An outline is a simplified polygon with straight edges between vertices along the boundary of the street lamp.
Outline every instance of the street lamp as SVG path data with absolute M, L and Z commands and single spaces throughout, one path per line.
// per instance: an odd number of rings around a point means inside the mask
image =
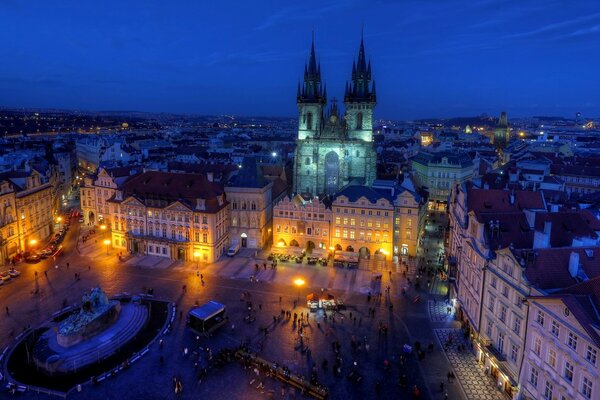
M 293 282 L 298 288 L 298 294 L 297 301 L 299 302 L 300 291 L 302 286 L 306 283 L 305 282 L 302 278 L 296 278 Z
M 108 247 L 111 243 L 112 242 L 108 239 L 106 239 L 102 242 L 106 245 L 106 253 L 108 256 L 108 248 L 110 247 Z
M 200 252 L 196 251 L 193 254 L 194 258 L 195 257 L 197 264 L 196 268 L 198 269 L 199 265 L 199 262 Z
M 31 246 L 31 251 L 33 251 L 37 243 L 38 243 L 36 239 L 31 239 L 29 242 L 30 248 Z

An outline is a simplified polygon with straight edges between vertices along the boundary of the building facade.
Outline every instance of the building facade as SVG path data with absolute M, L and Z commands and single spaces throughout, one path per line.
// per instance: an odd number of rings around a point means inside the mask
M 242 248 L 263 249 L 272 239 L 272 193 L 273 183 L 264 178 L 256 159 L 248 156 L 244 161 L 237 175 L 233 177 L 225 187 L 225 192 L 230 203 L 230 236 L 232 243 L 239 243 Z
M 394 199 L 390 194 L 367 187 L 350 185 L 339 192 L 333 197 L 332 207 L 332 245 L 336 250 L 352 252 L 357 252 L 361 258 L 368 258 L 373 255 L 390 260 L 393 253 L 394 205 Z
M 159 256 L 181 261 L 214 262 L 222 255 L 229 245 L 229 206 L 222 185 L 209 181 L 204 175 L 168 173 L 152 171 L 143 173 L 128 180 L 119 186 L 114 196 L 108 200 L 112 221 L 112 246 L 133 253 Z
M 451 189 L 454 185 L 463 183 L 471 178 L 474 172 L 475 164 L 466 153 L 460 153 L 443 151 L 434 153 L 425 152 L 421 152 L 411 160 L 412 171 L 415 184 L 418 188 L 429 191 L 429 202 L 447 202 L 449 198 Z
M 280 247 L 289 246 L 302 248 L 310 252 L 315 248 L 324 249 L 328 249 L 331 245 L 330 239 L 331 223 L 331 209 L 324 204 L 319 198 L 315 198 L 306 200 L 300 194 L 293 197 L 285 197 L 274 206 L 273 213 L 273 244 Z
M 308 63 L 305 67 L 303 86 L 298 88 L 297 101 L 299 112 L 298 137 L 294 160 L 294 192 L 314 196 L 327 194 L 332 195 L 352 181 L 365 185 L 370 185 L 376 177 L 376 153 L 373 147 L 372 136 L 372 128 L 373 110 L 376 104 L 376 95 L 375 82 L 371 83 L 371 66 L 366 60 L 363 41 L 361 40 L 358 58 L 352 69 L 352 83 L 346 85 L 344 100 L 346 111 L 344 118 L 340 114 L 335 97 L 328 112 L 325 109 L 327 101 L 326 89 L 322 86 L 320 67 L 316 59 L 313 42 Z
M 600 321 L 597 311 L 600 302 L 598 296 L 600 285 L 600 279 L 596 278 L 589 281 L 580 283 L 553 295 L 540 297 L 534 296 L 529 299 L 530 307 L 530 316 L 528 320 L 526 342 L 527 351 L 523 363 L 520 379 L 523 394 L 522 399 L 529 400 L 537 399 L 580 400 L 600 400 L 600 372 L 598 357 L 600 350 L 600 340 L 598 328 Z

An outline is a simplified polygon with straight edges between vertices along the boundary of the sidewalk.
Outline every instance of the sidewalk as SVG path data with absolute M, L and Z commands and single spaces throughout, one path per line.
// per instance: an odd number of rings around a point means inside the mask
M 474 355 L 470 349 L 469 345 L 464 337 L 462 330 L 457 328 L 443 328 L 434 330 L 442 347 L 446 342 L 450 334 L 452 335 L 452 343 L 445 352 L 455 372 L 456 378 L 461 385 L 468 399 L 489 400 L 506 400 L 505 396 L 499 391 L 495 387 L 493 380 L 486 374 L 483 369 L 477 362 Z M 458 344 L 467 346 L 465 351 L 458 351 Z

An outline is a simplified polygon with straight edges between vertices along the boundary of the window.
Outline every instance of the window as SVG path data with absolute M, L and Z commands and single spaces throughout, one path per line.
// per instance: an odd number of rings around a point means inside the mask
M 343 232 L 343 238 L 348 238 L 348 231 L 344 229 Z
M 194 236 L 195 242 L 199 242 L 199 238 L 200 238 L 199 232 L 195 232 Z
M 355 232 L 356 231 L 352 230 L 350 232 L 350 239 L 355 239 Z
M 340 231 L 340 229 L 336 229 L 335 232 L 335 237 L 338 238 L 341 236 Z
M 556 353 L 554 350 L 550 349 L 549 348 L 548 357 L 548 364 L 553 368 L 555 368 L 556 364 Z
M 505 337 L 504 333 L 500 332 L 498 332 L 498 337 L 497 346 L 498 350 L 502 355 L 504 352 L 504 343 Z
M 592 384 L 593 384 L 592 380 L 587 378 L 588 377 L 584 377 L 582 381 L 581 393 L 585 398 L 590 399 L 591 399 L 592 393 Z
M 308 235 L 312 235 L 312 228 L 308 227 L 306 229 L 306 234 Z
M 306 129 L 310 130 L 312 129 L 313 121 L 313 117 L 312 113 L 307 113 L 306 116 Z
M 569 363 L 571 362 L 566 361 L 565 363 L 564 372 L 564 378 L 570 382 L 574 381 L 573 380 L 573 371 L 574 369 L 573 364 Z
M 198 215 L 194 215 L 194 223 L 199 223 L 199 217 Z
M 488 320 L 486 329 L 486 333 L 488 337 L 490 337 L 492 336 L 493 322 L 490 320 Z
M 551 326 L 551 333 L 556 337 L 560 336 L 559 335 L 560 329 L 558 322 L 555 320 L 553 320 Z
M 509 291 L 508 286 L 504 285 L 502 289 L 502 293 L 504 297 L 508 298 L 509 296 Z
M 516 345 L 512 344 L 511 347 L 511 353 L 510 357 L 511 361 L 516 362 L 518 357 L 518 348 Z
M 209 242 L 208 241 L 208 235 L 207 233 L 203 233 L 202 237 L 202 241 L 205 243 Z
M 356 222 L 354 218 L 351 218 L 350 220 L 350 224 L 351 226 L 355 226 L 355 222 Z
M 202 224 L 207 224 L 207 216 L 202 216 Z
M 343 220 L 343 224 L 346 225 L 348 225 L 348 218 L 344 218 Z
M 590 362 L 591 364 L 596 365 L 597 355 L 597 350 L 593 348 L 594 347 L 588 345 L 586 351 L 586 360 Z
M 337 225 L 340 225 L 341 221 L 341 218 L 340 217 L 336 217 L 335 222 Z
M 546 400 L 552 400 L 553 386 L 551 382 L 550 381 L 546 381 L 546 383 L 543 398 Z
M 577 342 L 578 338 L 574 333 L 570 332 L 569 332 L 567 341 L 567 345 L 574 350 L 576 350 L 577 346 Z
M 538 371 L 535 367 L 531 366 L 530 373 L 529 382 L 533 387 L 537 387 L 538 379 Z
M 493 312 L 494 311 L 494 307 L 495 299 L 494 297 L 490 297 L 488 302 L 488 306 L 489 310 Z
M 542 326 L 544 326 L 544 313 L 538 310 L 536 318 L 537 323 L 538 323 Z
M 538 337 L 534 339 L 533 348 L 534 353 L 538 355 L 539 356 L 541 352 L 541 339 Z
M 513 332 L 514 332 L 518 335 L 520 334 L 521 320 L 521 319 L 515 316 L 514 318 L 513 327 Z
M 356 128 L 357 130 L 361 130 L 363 127 L 363 115 L 360 111 L 357 115 L 356 122 Z
M 499 318 L 502 322 L 505 322 L 506 318 L 507 309 L 506 306 L 502 305 L 501 305 L 500 309 L 500 313 Z
M 492 277 L 491 284 L 492 287 L 495 288 L 497 287 L 497 279 L 496 277 Z

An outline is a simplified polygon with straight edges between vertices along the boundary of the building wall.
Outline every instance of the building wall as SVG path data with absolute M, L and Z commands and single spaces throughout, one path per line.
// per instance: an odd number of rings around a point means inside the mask
M 527 327 L 526 344 L 526 354 L 524 359 L 519 382 L 523 392 L 523 399 L 544 399 L 547 394 L 547 388 L 552 390 L 550 398 L 560 400 L 575 400 L 600 399 L 600 374 L 598 357 L 600 350 L 587 333 L 560 299 L 546 298 L 533 298 L 530 302 L 530 309 Z M 583 394 L 584 379 L 592 384 L 590 397 Z M 576 347 L 569 346 L 569 334 L 576 336 Z M 569 379 L 566 370 L 569 365 L 572 366 L 572 379 Z
M 11 259 L 17 255 L 20 250 L 19 243 L 17 210 L 16 209 L 16 198 L 14 190 L 10 184 L 6 181 L 1 181 L 0 184 L 0 265 L 4 266 L 9 264 Z
M 471 178 L 473 173 L 473 165 L 462 166 L 454 164 L 450 164 L 442 159 L 441 163 L 433 163 L 423 164 L 414 160 L 411 163 L 415 183 L 420 187 L 427 187 L 429 191 L 429 199 L 436 201 L 448 201 L 452 187 L 457 184 L 463 183 Z
M 135 199 L 130 197 L 121 202 L 113 202 L 112 246 L 135 253 L 165 257 L 175 260 L 213 263 L 226 251 L 230 244 L 228 228 L 229 220 L 229 207 L 225 204 L 218 212 L 204 212 L 200 210 L 193 210 L 178 203 L 172 204 L 165 208 L 147 207 Z
M 18 228 L 20 247 L 22 251 L 26 251 L 37 250 L 42 243 L 51 235 L 53 223 L 52 202 L 52 186 L 48 183 L 40 183 L 39 176 L 32 174 L 30 184 L 28 184 L 28 189 L 16 193 L 16 200 L 17 218 L 19 219 Z M 30 242 L 33 240 L 38 242 L 34 245 Z
M 480 337 L 476 345 L 479 359 L 488 369 L 499 368 L 497 384 L 516 398 L 518 390 L 519 373 L 524 349 L 528 310 L 525 300 L 529 293 L 529 288 L 521 266 L 508 248 L 496 251 L 496 258 L 491 261 L 485 271 L 485 276 L 486 285 L 483 290 L 482 318 L 481 322 Z M 492 346 L 495 352 L 488 351 L 486 345 Z M 497 357 L 498 353 L 502 357 Z
M 318 248 L 328 249 L 331 245 L 330 238 L 331 210 L 325 207 L 325 205 L 317 199 L 303 203 L 295 202 L 293 198 L 286 197 L 276 204 L 273 209 L 273 245 L 288 246 L 298 243 L 298 247 L 306 249 L 309 245 Z
M 264 188 L 242 188 L 226 187 L 225 189 L 230 206 L 230 216 L 229 235 L 232 242 L 237 242 L 243 245 L 243 235 L 246 235 L 246 247 L 258 249 L 262 249 L 270 242 L 272 234 L 272 210 L 271 197 L 272 183 L 268 183 Z
M 398 195 L 394 203 L 394 216 L 393 255 L 407 255 L 413 257 L 417 255 L 417 247 L 419 239 L 421 219 L 423 216 L 423 210 L 425 207 L 419 203 L 415 197 L 407 191 Z
M 338 196 L 332 204 L 332 246 L 345 251 L 350 247 L 357 253 L 363 247 L 368 249 L 370 256 L 378 253 L 386 256 L 387 260 L 391 260 L 393 252 L 394 206 L 391 202 L 384 198 L 379 199 L 376 203 L 372 203 L 367 199 L 362 197 L 353 202 L 344 196 Z

